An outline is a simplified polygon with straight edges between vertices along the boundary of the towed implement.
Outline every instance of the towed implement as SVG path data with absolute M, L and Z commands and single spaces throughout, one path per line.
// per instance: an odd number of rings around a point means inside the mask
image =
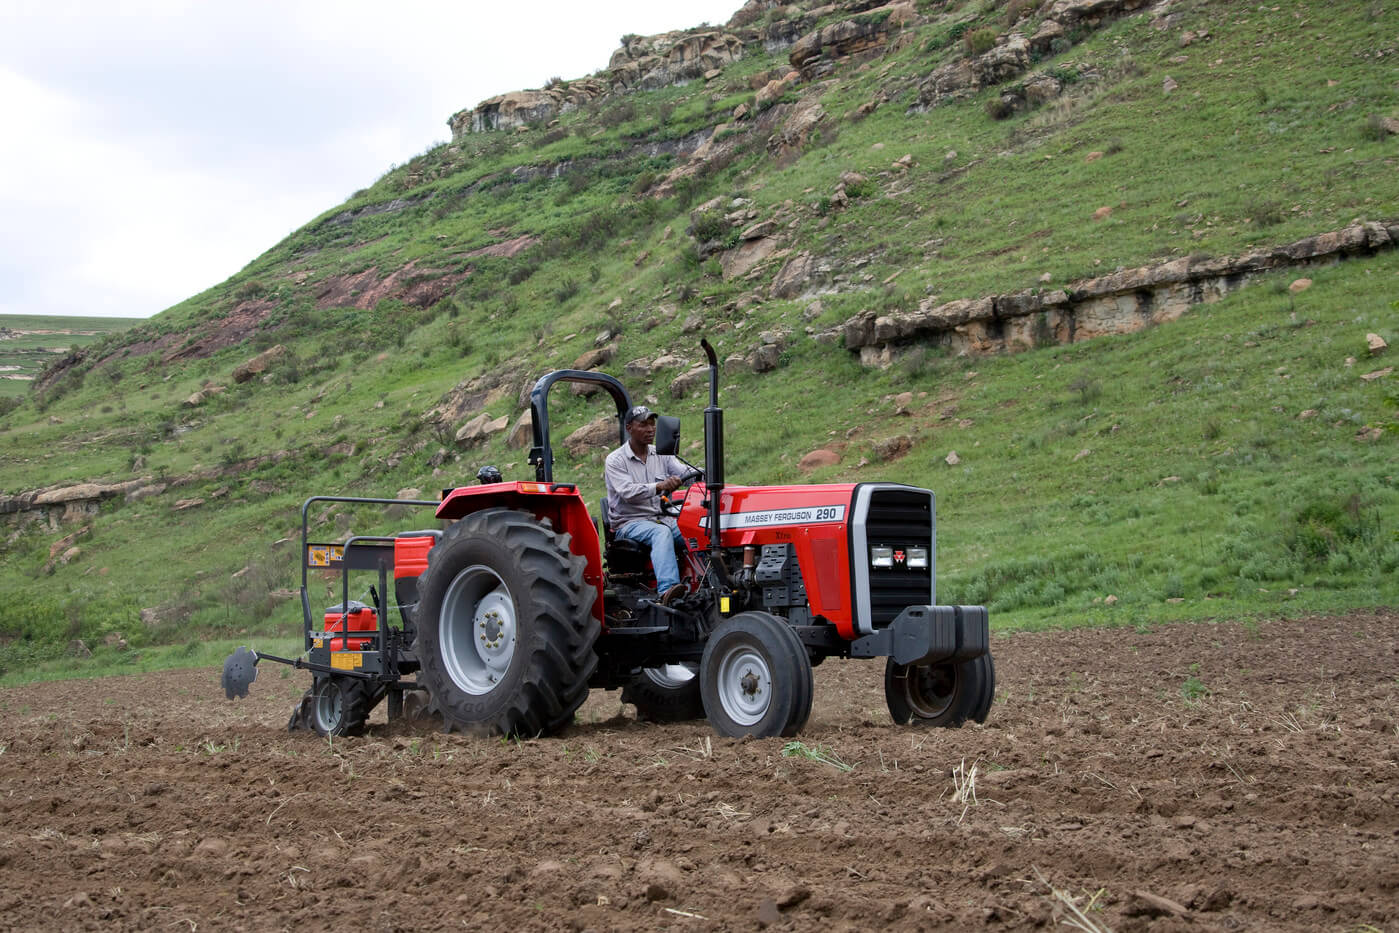
M 302 508 L 302 605 L 304 654 L 288 659 L 240 648 L 225 663 L 222 683 L 229 698 L 246 695 L 261 660 L 311 670 L 314 683 L 293 713 L 290 725 L 332 735 L 359 733 L 375 705 L 386 699 L 390 721 L 422 708 L 440 715 L 446 729 L 529 736 L 551 734 L 568 725 L 592 688 L 618 689 L 644 719 L 667 722 L 706 718 L 722 736 L 791 736 L 806 724 L 813 703 L 813 667 L 828 658 L 885 658 L 885 699 L 895 722 L 950 727 L 987 718 L 996 683 L 985 607 L 936 604 L 936 501 L 931 490 L 895 483 L 753 486 L 726 485 L 717 357 L 707 341 L 701 341 L 709 363 L 709 405 L 704 411 L 704 461 L 667 505 L 684 539 L 678 549 L 684 591 L 676 598 L 658 599 L 648 552 L 635 542 L 614 538 L 604 506 L 595 523 L 576 484 L 554 479 L 548 415 L 548 393 L 559 382 L 590 383 L 607 392 L 616 405 L 620 440 L 632 399 L 617 378 L 594 371 L 560 370 L 541 377 L 531 391 L 533 481 L 507 481 L 483 469 L 481 484 L 448 489 L 435 501 L 314 496 Z M 308 540 L 308 509 L 321 501 L 429 509 L 445 527 L 319 543 Z M 313 614 L 307 585 L 310 571 L 339 571 L 340 603 Z M 678 453 L 680 421 L 661 416 L 654 445 L 660 454 Z M 350 600 L 350 573 L 378 574 L 367 604 Z

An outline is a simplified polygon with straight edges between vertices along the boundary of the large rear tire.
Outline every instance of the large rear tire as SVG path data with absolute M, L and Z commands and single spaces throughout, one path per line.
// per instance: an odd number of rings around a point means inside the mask
M 660 723 L 674 723 L 704 718 L 705 712 L 701 695 L 698 667 L 691 662 L 643 669 L 637 672 L 630 683 L 622 689 L 621 701 L 636 705 L 639 720 Z
M 700 686 L 707 719 L 719 734 L 730 737 L 750 735 L 757 738 L 795 735 L 805 724 L 811 709 L 813 676 L 808 654 L 790 625 L 769 613 L 745 612 L 723 621 L 708 637 L 700 666 Z
M 984 722 L 994 698 L 995 676 L 993 657 L 988 653 L 968 661 L 917 665 L 900 665 L 891 658 L 886 663 L 885 690 L 888 707 L 895 722 L 934 727 L 958 728 L 966 721 Z
M 569 536 L 555 534 L 549 522 L 522 511 L 491 509 L 469 515 L 448 529 L 429 554 L 427 571 L 420 577 L 416 651 L 422 664 L 417 678 L 430 692 L 430 709 L 442 716 L 445 729 L 517 736 L 549 735 L 568 725 L 587 696 L 589 679 L 597 666 L 596 645 L 601 625 L 591 612 L 596 590 L 584 581 L 585 560 L 569 552 Z

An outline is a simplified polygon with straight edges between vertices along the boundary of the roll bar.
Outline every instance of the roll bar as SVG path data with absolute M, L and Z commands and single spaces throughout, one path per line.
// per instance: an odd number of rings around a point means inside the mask
M 529 454 L 529 463 L 536 467 L 536 480 L 540 482 L 552 482 L 553 453 L 550 438 L 547 399 L 550 390 L 557 381 L 596 384 L 611 394 L 617 409 L 619 443 L 626 443 L 625 418 L 632 405 L 629 395 L 620 381 L 607 374 L 593 371 L 559 370 L 544 375 L 537 381 L 530 394 L 531 417 L 533 445 Z

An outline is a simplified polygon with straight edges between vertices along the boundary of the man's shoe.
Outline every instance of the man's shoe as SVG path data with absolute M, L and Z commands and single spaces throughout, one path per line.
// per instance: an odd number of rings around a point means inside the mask
M 668 606 L 685 594 L 685 586 L 678 583 L 671 587 L 661 596 L 660 601 L 661 605 Z

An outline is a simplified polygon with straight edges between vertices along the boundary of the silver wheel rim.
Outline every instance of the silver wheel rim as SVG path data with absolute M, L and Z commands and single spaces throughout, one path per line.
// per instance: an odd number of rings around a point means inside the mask
M 652 668 L 646 668 L 641 672 L 652 683 L 662 688 L 671 689 L 681 688 L 691 683 L 697 675 L 698 664 L 676 663 Z
M 450 584 L 443 600 L 439 621 L 439 638 L 446 672 L 455 685 L 466 693 L 479 696 L 490 693 L 504 677 L 514 656 L 518 635 L 518 625 L 515 605 L 503 580 L 495 571 L 483 565 L 472 565 L 461 571 Z
M 956 696 L 958 680 L 955 665 L 926 665 L 907 668 L 904 695 L 913 715 L 922 719 L 933 719 L 947 712 Z
M 343 716 L 343 698 L 339 688 L 333 681 L 328 681 L 317 693 L 314 700 L 314 714 L 321 730 L 328 733 L 336 730 Z
M 721 658 L 718 668 L 718 695 L 725 714 L 739 726 L 751 726 L 759 722 L 768 711 L 772 700 L 772 676 L 768 663 L 759 652 L 747 645 L 736 645 Z

